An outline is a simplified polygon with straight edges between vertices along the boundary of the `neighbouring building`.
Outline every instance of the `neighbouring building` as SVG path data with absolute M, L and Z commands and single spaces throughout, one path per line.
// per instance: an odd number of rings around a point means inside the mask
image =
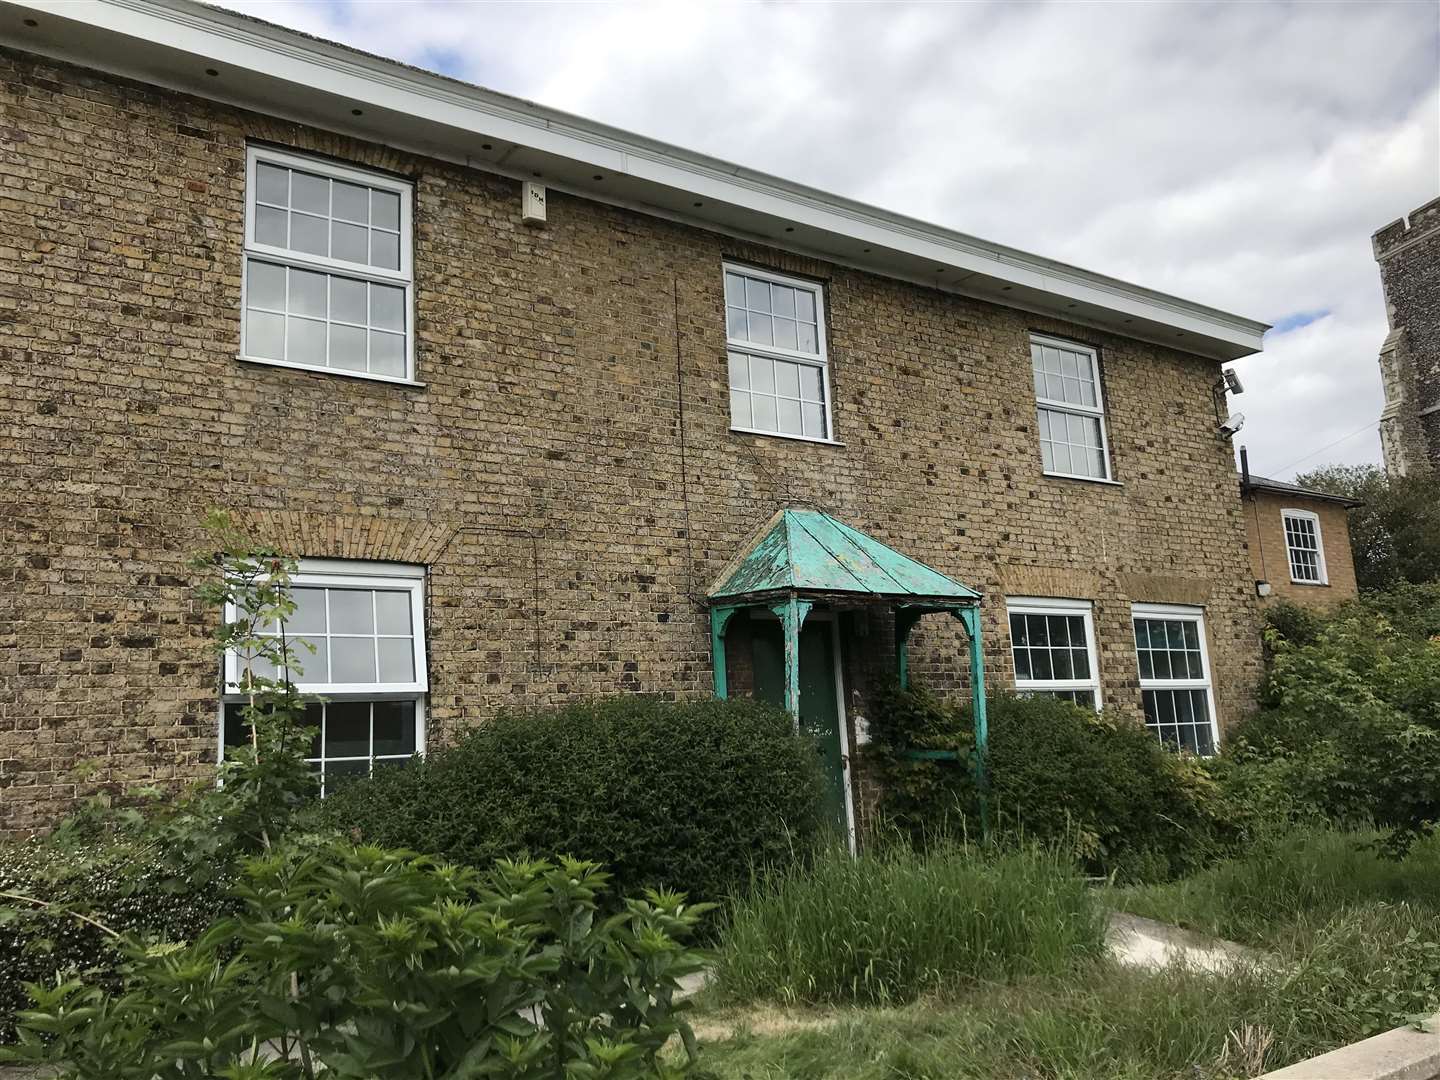
M 898 676 L 908 632 L 912 677 L 944 692 L 968 693 L 969 639 L 964 619 L 976 618 L 988 683 L 1128 712 L 1171 744 L 1209 753 L 1224 725 L 1250 708 L 1261 670 L 1258 613 L 1229 441 L 1217 427 L 1213 398 L 1222 363 L 1260 350 L 1264 324 L 857 203 L 224 11 L 181 0 L 3 1 L 0 20 L 0 830 L 42 827 L 89 792 L 202 778 L 225 750 L 228 682 L 208 643 L 217 616 L 196 603 L 186 558 L 206 541 L 198 523 L 213 506 L 302 558 L 293 631 L 317 644 L 304 686 L 327 697 L 315 765 L 328 776 L 419 753 L 506 705 L 536 706 L 599 693 L 797 695 L 842 783 L 869 687 Z M 776 626 L 801 631 L 798 688 L 788 685 Z
M 1389 328 L 1379 356 L 1385 402 L 1379 426 L 1385 466 L 1390 475 L 1419 475 L 1440 473 L 1440 197 L 1375 232 L 1371 242 L 1379 266 Z
M 1320 610 L 1358 596 L 1347 511 L 1362 504 L 1355 500 L 1252 474 L 1241 482 L 1241 495 L 1245 508 L 1249 550 L 1257 591 L 1263 603 L 1283 600 Z

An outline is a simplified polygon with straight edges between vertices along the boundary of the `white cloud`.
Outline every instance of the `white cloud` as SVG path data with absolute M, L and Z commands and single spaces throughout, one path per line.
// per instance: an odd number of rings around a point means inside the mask
M 1241 362 L 1248 393 L 1234 403 L 1249 417 L 1243 436 L 1257 472 L 1286 474 L 1286 464 L 1377 419 L 1381 401 L 1376 355 L 1386 327 L 1369 234 L 1440 192 L 1440 32 L 1433 6 L 1424 3 L 1236 4 L 449 3 L 432 0 L 303 3 L 298 0 L 231 0 L 226 6 L 840 193 L 1271 322 L 1302 311 L 1330 315 L 1271 340 L 1264 355 Z M 1300 464 L 1378 460 L 1374 427 Z

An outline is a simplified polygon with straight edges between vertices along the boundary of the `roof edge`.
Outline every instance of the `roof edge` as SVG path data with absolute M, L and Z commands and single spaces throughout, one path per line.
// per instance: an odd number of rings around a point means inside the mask
M 712 206 L 721 231 L 731 231 L 722 209 L 739 210 L 751 217 L 793 221 L 809 233 L 895 252 L 898 262 L 933 262 L 963 272 L 933 286 L 963 293 L 980 284 L 1042 298 L 1083 320 L 1087 307 L 1174 330 L 1174 347 L 1225 360 L 1260 351 L 1268 324 L 856 201 L 656 140 L 191 0 L 2 0 L 0 7 L 45 13 L 104 32 L 194 56 L 214 57 L 242 71 L 306 87 L 310 98 L 328 94 L 366 102 L 376 110 L 425 120 L 453 133 L 456 150 L 471 167 L 505 173 L 500 164 L 469 155 L 465 139 L 482 134 L 539 153 L 553 155 L 632 180 L 637 191 L 681 191 L 702 197 L 704 213 L 693 215 L 702 227 L 709 225 Z M 43 49 L 7 28 L 0 39 L 14 47 L 111 70 L 122 61 L 142 68 L 128 77 L 146 79 L 137 50 L 126 50 L 126 59 Z M 218 100 L 233 101 L 204 81 L 175 89 Z M 584 178 L 569 184 L 602 201 L 614 201 L 609 191 L 586 192 Z M 1008 306 L 1006 297 L 985 295 L 986 300 Z M 333 131 L 333 122 L 306 121 Z M 785 249 L 787 243 L 768 237 L 766 242 Z M 886 269 L 861 266 L 881 275 Z

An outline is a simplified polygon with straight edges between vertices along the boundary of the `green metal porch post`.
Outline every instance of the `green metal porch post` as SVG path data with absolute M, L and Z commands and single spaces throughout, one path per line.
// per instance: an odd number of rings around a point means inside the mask
M 793 593 L 785 601 L 770 606 L 781 619 L 784 637 L 785 709 L 793 716 L 798 729 L 800 696 L 799 681 L 799 634 L 805 618 L 813 607 L 813 602 L 799 600 Z
M 976 782 L 980 810 L 982 838 L 988 839 L 988 723 L 984 677 L 984 664 L 980 625 L 980 612 L 978 604 L 953 612 L 964 624 L 969 640 L 969 645 L 974 725 Z
M 734 607 L 711 607 L 710 612 L 710 625 L 713 671 L 715 695 L 717 699 L 726 699 L 728 695 L 727 674 L 727 662 L 724 639 L 725 630 L 729 620 L 738 609 Z

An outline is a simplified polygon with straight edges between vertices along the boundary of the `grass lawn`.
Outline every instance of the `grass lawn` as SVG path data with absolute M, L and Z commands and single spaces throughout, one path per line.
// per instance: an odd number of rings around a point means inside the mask
M 1071 963 L 1057 963 L 1048 944 L 1038 965 L 1026 960 L 1026 948 L 1011 926 L 1015 963 L 990 963 L 987 977 L 970 978 L 957 968 L 932 974 L 917 999 L 876 1007 L 840 1004 L 834 992 L 803 1000 L 806 928 L 793 922 L 814 913 L 787 896 L 786 915 L 801 946 L 757 933 L 743 906 L 738 916 L 746 949 L 767 948 L 773 954 L 760 966 L 730 960 L 745 978 L 728 984 L 722 959 L 719 984 L 701 998 L 693 1018 L 702 1047 L 702 1077 L 730 1080 L 830 1077 L 852 1080 L 971 1078 L 990 1080 L 1223 1080 L 1254 1075 L 1386 1029 L 1440 1004 L 1440 854 L 1428 843 L 1403 863 L 1391 863 L 1358 848 L 1356 834 L 1313 834 L 1170 886 L 1112 890 L 1096 898 L 1114 907 L 1237 938 L 1266 949 L 1276 960 L 1270 967 L 1216 976 L 1176 969 L 1154 972 L 1125 969 L 1095 954 L 1086 933 L 1075 936 Z M 1031 904 L 1028 917 L 1038 918 L 1044 942 L 1058 941 L 1055 916 L 1076 917 L 1070 895 L 1049 883 Z M 846 930 L 863 944 L 874 913 L 861 912 Z M 929 926 L 916 939 L 928 955 L 937 955 L 942 935 Z M 774 993 L 760 993 L 763 969 L 775 972 Z M 834 986 L 836 973 L 822 966 L 818 987 Z M 884 944 L 899 950 L 902 936 L 891 932 Z M 904 897 L 911 875 L 902 872 L 898 892 Z M 991 882 L 1012 904 L 1025 901 Z M 1006 868 L 987 872 L 1013 877 Z

